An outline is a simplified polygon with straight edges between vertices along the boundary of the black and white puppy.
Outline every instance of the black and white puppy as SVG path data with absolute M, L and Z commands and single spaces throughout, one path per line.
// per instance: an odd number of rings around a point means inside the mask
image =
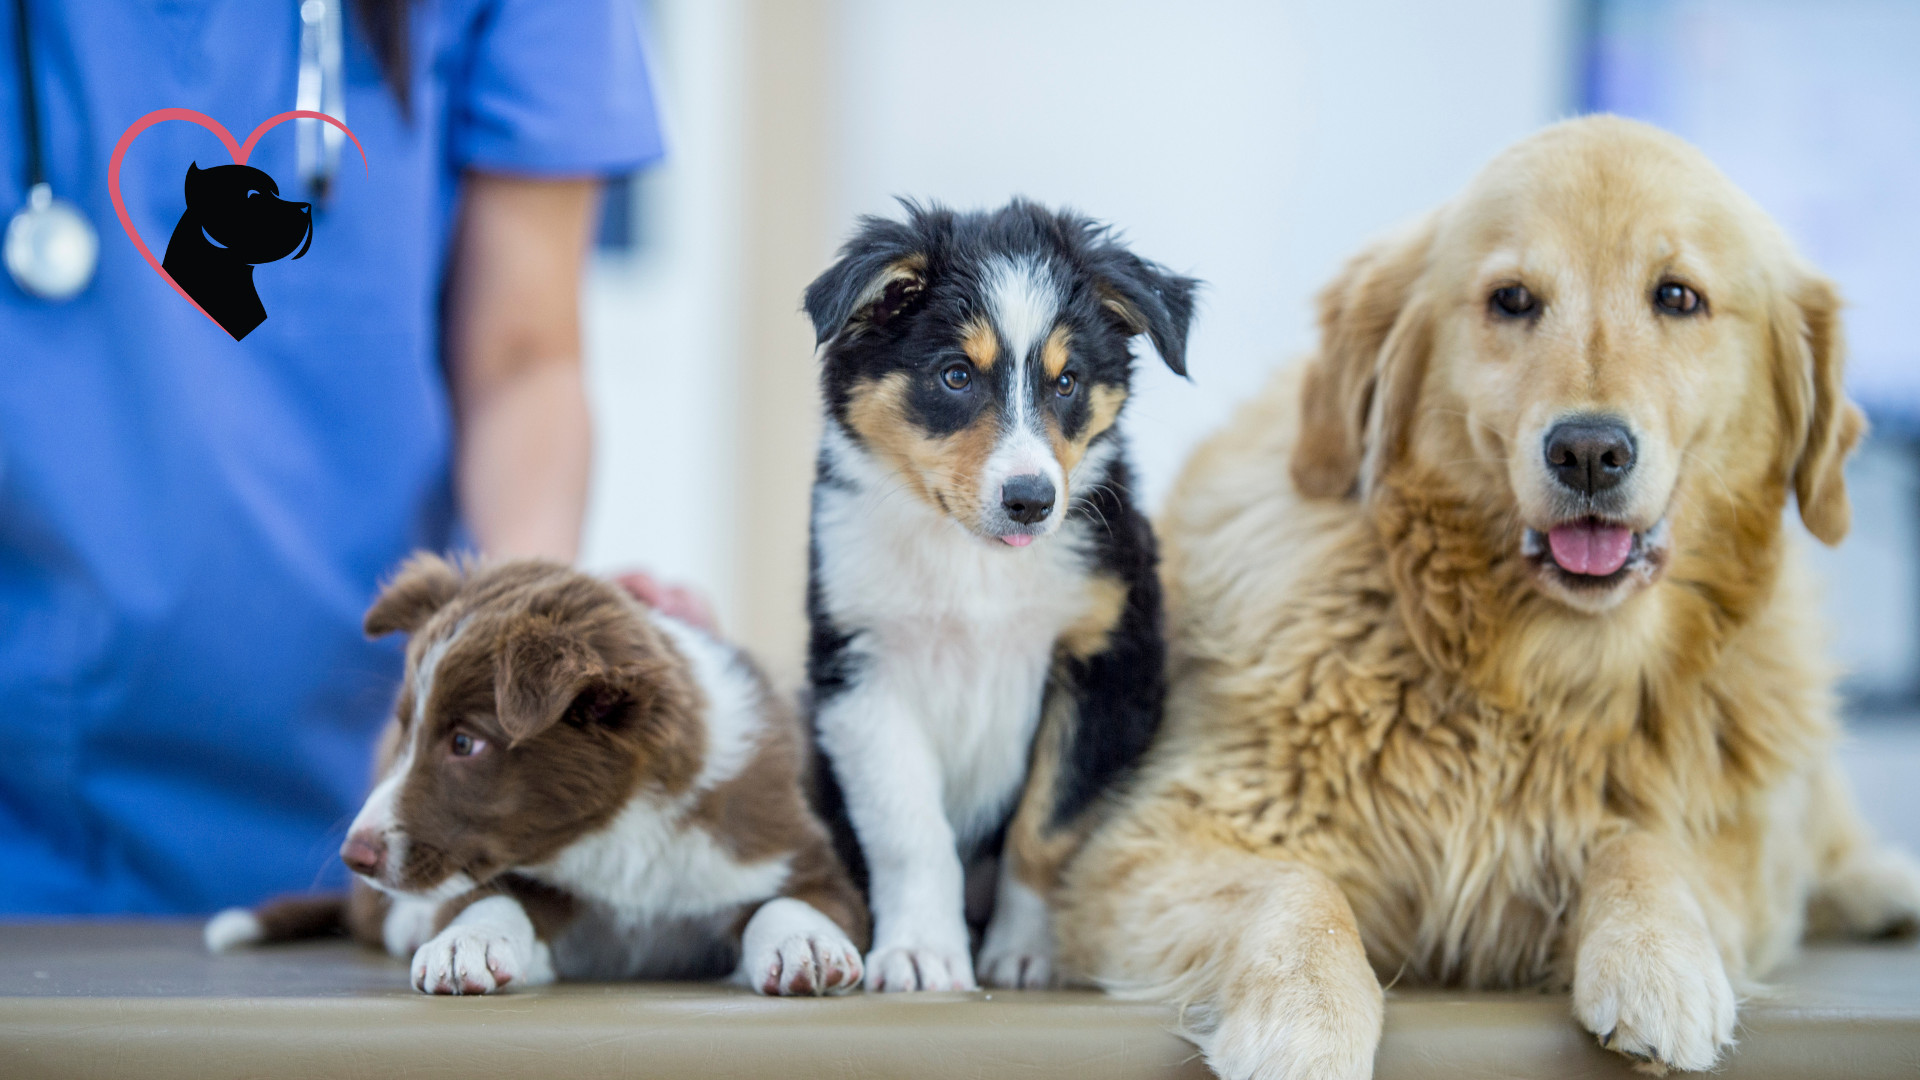
M 809 666 L 816 740 L 831 766 L 824 809 L 838 823 L 843 855 L 866 880 L 877 925 L 865 976 L 870 990 L 973 989 L 975 982 L 964 893 L 968 869 L 1001 857 L 978 967 L 990 986 L 1048 986 L 1055 970 L 1047 896 L 1106 792 L 1149 745 L 1163 698 L 1161 604 L 1151 526 L 1130 499 L 1130 475 L 1116 423 L 1129 394 L 1132 338 L 1146 333 L 1166 363 L 1181 375 L 1196 282 L 1136 257 L 1089 219 L 1018 200 L 991 214 L 905 204 L 906 221 L 865 218 L 835 264 L 809 287 L 805 301 L 821 346 L 826 423 L 813 494 Z

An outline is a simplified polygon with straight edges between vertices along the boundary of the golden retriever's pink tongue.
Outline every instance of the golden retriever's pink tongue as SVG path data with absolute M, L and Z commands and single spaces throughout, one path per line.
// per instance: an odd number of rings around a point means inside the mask
M 1615 573 L 1625 564 L 1632 550 L 1632 532 L 1627 528 L 1580 521 L 1555 527 L 1547 534 L 1555 563 L 1567 572 L 1593 576 L 1605 576 Z

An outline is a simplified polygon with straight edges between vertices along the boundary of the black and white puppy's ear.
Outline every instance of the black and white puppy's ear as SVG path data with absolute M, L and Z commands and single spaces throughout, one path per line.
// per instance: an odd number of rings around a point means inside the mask
M 816 330 L 816 344 L 823 344 L 837 336 L 883 325 L 919 304 L 925 294 L 929 279 L 927 245 L 919 227 L 925 215 L 909 203 L 910 224 L 874 217 L 863 217 L 853 238 L 841 250 L 839 259 L 807 288 L 804 304 Z
M 1103 304 L 1130 337 L 1146 333 L 1169 368 L 1183 378 L 1187 374 L 1185 356 L 1188 333 L 1194 309 L 1194 299 L 1199 280 L 1175 274 L 1158 264 L 1144 260 L 1112 241 L 1104 241 L 1092 252 L 1093 269 Z

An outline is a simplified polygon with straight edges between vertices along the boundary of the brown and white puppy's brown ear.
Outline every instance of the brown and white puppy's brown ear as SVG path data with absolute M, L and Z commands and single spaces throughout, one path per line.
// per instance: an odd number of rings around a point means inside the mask
M 583 629 L 540 616 L 530 616 L 508 632 L 496 653 L 494 690 L 497 721 L 513 747 L 535 737 L 563 720 L 625 733 L 643 750 L 653 781 L 673 791 L 690 782 L 699 769 L 704 733 L 699 716 L 701 700 L 684 663 L 657 634 L 645 633 L 626 644 L 616 662 L 599 653 Z
M 1776 299 L 1772 316 L 1772 331 L 1777 359 L 1776 378 L 1788 425 L 1788 467 L 1801 517 L 1808 530 L 1827 545 L 1837 545 L 1850 530 L 1851 508 L 1844 476 L 1844 463 L 1867 430 L 1864 414 L 1844 393 L 1845 349 L 1839 314 L 1841 302 L 1831 281 L 1804 270 L 1785 294 Z
M 1304 372 L 1300 433 L 1291 458 L 1291 474 L 1298 490 L 1310 497 L 1343 498 L 1365 490 L 1402 453 L 1431 343 L 1431 321 L 1427 303 L 1417 295 L 1439 218 L 1436 212 L 1400 233 L 1377 242 L 1350 261 L 1318 298 L 1321 345 Z
M 463 582 L 462 573 L 452 564 L 434 553 L 421 552 L 411 556 L 381 591 L 363 618 L 363 631 L 371 639 L 397 632 L 413 633 L 457 594 Z
M 542 733 L 560 720 L 590 690 L 613 691 L 614 674 L 582 638 L 560 623 L 534 615 L 509 630 L 496 655 L 495 690 L 497 720 L 513 746 Z
M 946 210 L 925 209 L 903 200 L 910 221 L 902 223 L 872 216 L 860 218 L 855 234 L 841 250 L 839 259 L 808 286 L 803 303 L 816 331 L 816 344 L 824 344 L 836 337 L 882 326 L 916 307 L 924 300 L 929 281 L 929 262 L 923 229 L 937 228 L 952 217 Z

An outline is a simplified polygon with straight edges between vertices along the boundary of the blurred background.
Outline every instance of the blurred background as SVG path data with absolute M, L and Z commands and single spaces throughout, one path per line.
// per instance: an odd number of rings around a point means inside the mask
M 1191 383 L 1142 362 L 1128 424 L 1147 503 L 1156 508 L 1186 453 L 1278 364 L 1311 344 L 1310 297 L 1366 238 L 1451 196 L 1499 148 L 1557 118 L 1601 109 L 1646 119 L 1694 140 L 1767 209 L 1847 295 L 1851 387 L 1876 429 L 1850 468 L 1856 530 L 1837 552 L 1816 547 L 1853 724 L 1846 759 L 1880 827 L 1920 850 L 1920 639 L 1920 263 L 1920 3 L 1904 0 L 1361 0 L 1332 4 L 1271 0 L 949 0 L 644 0 L 669 149 L 663 166 L 610 187 L 588 305 L 589 358 L 600 448 L 585 559 L 597 569 L 642 565 L 697 584 L 717 599 L 723 622 L 791 685 L 800 673 L 807 497 L 817 425 L 811 333 L 798 298 L 861 213 L 891 214 L 897 193 L 979 208 L 1022 194 L 1117 222 L 1140 254 L 1208 281 L 1189 356 Z

